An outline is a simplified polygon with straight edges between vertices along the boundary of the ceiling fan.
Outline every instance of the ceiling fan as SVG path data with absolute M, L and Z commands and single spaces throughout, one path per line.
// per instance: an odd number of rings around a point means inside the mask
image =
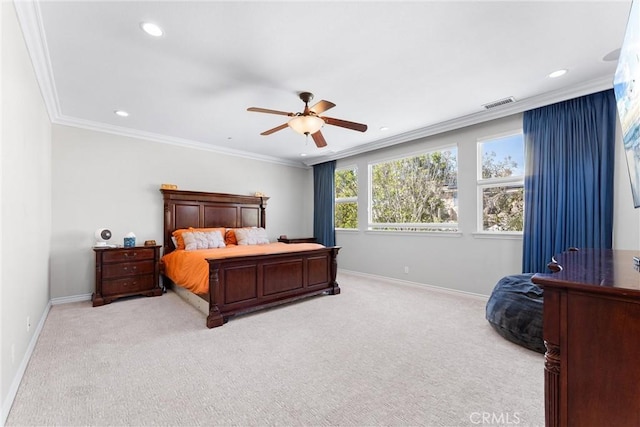
M 339 119 L 324 116 L 320 116 L 320 114 L 336 106 L 330 101 L 322 100 L 311 107 L 307 105 L 313 98 L 313 94 L 309 92 L 300 92 L 299 97 L 306 104 L 303 112 L 294 113 L 255 107 L 248 108 L 247 111 L 283 115 L 293 117 L 288 122 L 276 127 L 260 133 L 266 136 L 281 130 L 287 127 L 291 127 L 295 131 L 304 135 L 311 135 L 317 147 L 320 148 L 325 147 L 327 144 L 320 130 L 324 124 L 328 124 L 362 132 L 367 131 L 367 125 Z

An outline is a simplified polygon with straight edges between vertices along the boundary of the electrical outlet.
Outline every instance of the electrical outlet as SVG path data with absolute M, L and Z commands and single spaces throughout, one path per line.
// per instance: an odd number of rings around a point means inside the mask
M 30 316 L 27 316 L 27 332 L 31 331 L 30 330 L 31 323 L 30 322 Z
M 404 272 L 405 274 L 409 274 L 409 267 L 407 266 L 404 267 Z

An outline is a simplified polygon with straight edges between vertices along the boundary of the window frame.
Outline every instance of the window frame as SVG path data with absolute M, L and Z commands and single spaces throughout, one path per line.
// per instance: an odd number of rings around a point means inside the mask
M 390 233 L 408 234 L 412 233 L 421 234 L 431 233 L 436 235 L 453 234 L 458 235 L 460 232 L 459 217 L 460 217 L 459 211 L 456 211 L 458 219 L 455 223 L 377 223 L 372 222 L 373 202 L 373 186 L 372 177 L 373 167 L 379 164 L 431 154 L 435 152 L 451 151 L 455 151 L 456 165 L 456 184 L 459 180 L 459 155 L 460 151 L 457 143 L 448 143 L 380 159 L 368 162 L 367 167 L 367 232 L 392 234 Z M 459 208 L 459 198 L 457 194 L 458 189 L 456 186 L 456 207 Z M 392 227 L 396 229 L 386 230 L 382 228 L 386 226 Z
M 482 144 L 518 135 L 523 135 L 523 162 L 524 160 L 524 133 L 522 129 L 503 132 L 476 139 L 476 177 L 477 197 L 476 232 L 473 234 L 497 235 L 504 236 L 509 235 L 522 236 L 523 230 L 519 231 L 507 230 L 484 230 L 484 195 L 483 190 L 491 188 L 504 187 L 520 187 L 524 190 L 524 185 L 525 171 L 520 175 L 514 175 L 509 177 L 483 178 L 482 175 L 483 155 Z M 523 205 L 523 217 L 525 207 Z
M 359 230 L 360 226 L 359 215 L 358 216 L 359 205 L 358 201 L 360 190 L 358 183 L 358 166 L 354 164 L 350 165 L 346 165 L 335 169 L 334 174 L 334 185 L 335 187 L 335 179 L 338 172 L 343 171 L 354 171 L 356 179 L 356 196 L 352 197 L 347 197 L 339 198 L 337 195 L 337 189 L 334 188 L 335 192 L 334 201 L 334 229 L 342 231 L 350 231 Z M 337 227 L 336 224 L 335 212 L 337 212 L 337 205 L 340 203 L 356 203 L 356 228 L 347 228 Z

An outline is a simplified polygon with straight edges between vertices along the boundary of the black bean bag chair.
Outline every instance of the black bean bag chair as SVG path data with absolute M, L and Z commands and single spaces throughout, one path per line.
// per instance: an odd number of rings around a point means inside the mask
M 494 288 L 486 306 L 486 318 L 492 327 L 502 336 L 508 340 L 534 351 L 541 353 L 545 353 L 545 348 L 542 335 L 543 307 L 543 290 L 531 281 L 532 274 L 509 275 L 501 279 Z

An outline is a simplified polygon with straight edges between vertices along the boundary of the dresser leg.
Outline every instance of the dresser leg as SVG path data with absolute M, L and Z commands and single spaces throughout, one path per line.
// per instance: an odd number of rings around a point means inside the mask
M 93 307 L 101 306 L 105 304 L 105 300 L 100 296 L 94 293 L 92 296 Z
M 163 290 L 160 288 L 155 288 L 146 295 L 149 296 L 160 296 L 163 294 Z

